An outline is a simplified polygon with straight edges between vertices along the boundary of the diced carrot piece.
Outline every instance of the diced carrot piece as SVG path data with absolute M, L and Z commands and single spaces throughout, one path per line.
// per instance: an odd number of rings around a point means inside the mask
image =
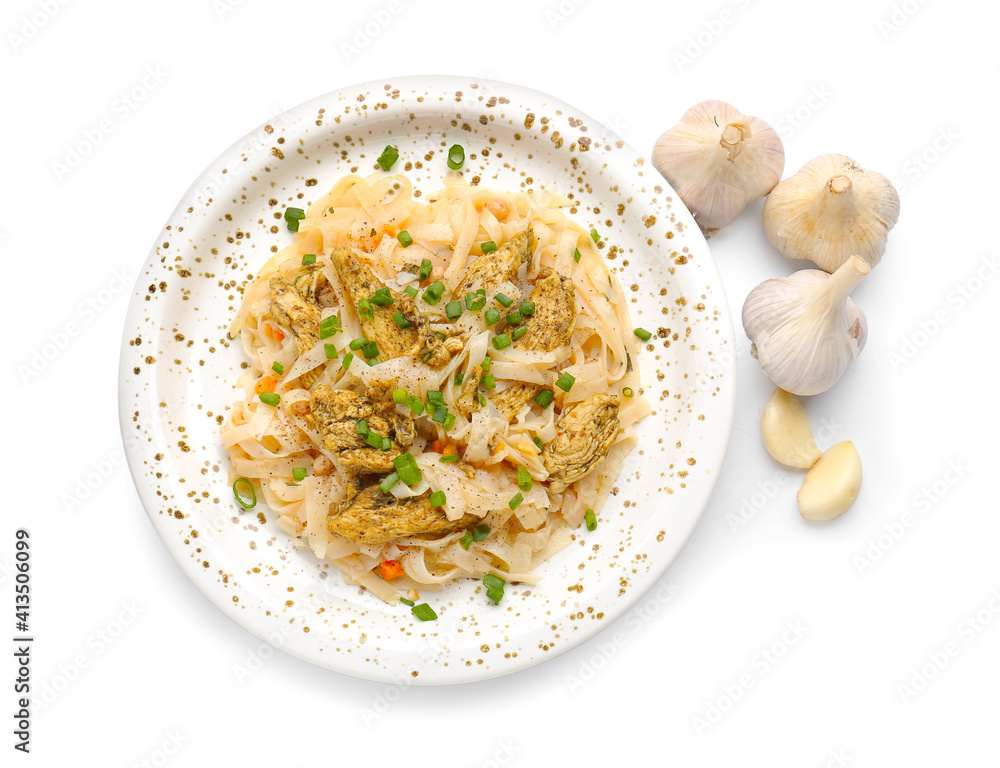
M 386 560 L 378 565 L 379 576 L 385 580 L 390 580 L 395 578 L 404 574 L 404 570 L 399 561 L 393 560 Z
M 275 379 L 269 376 L 264 376 L 255 384 L 255 394 L 259 395 L 264 392 L 273 393 L 276 385 Z
M 276 328 L 274 331 L 274 336 L 275 340 L 280 341 L 284 340 L 285 334 L 281 330 Z
M 438 439 L 436 439 L 430 443 L 430 451 L 437 453 L 442 453 L 444 447 L 442 441 Z
M 457 454 L 457 443 L 449 443 L 444 447 L 443 454 L 446 455 L 453 455 Z

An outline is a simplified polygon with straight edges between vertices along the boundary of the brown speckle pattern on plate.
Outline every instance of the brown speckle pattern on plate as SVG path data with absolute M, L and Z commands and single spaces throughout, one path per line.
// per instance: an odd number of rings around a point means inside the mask
M 732 425 L 735 392 L 733 327 L 721 281 L 699 228 L 664 180 L 619 138 L 578 110 L 542 93 L 518 86 L 430 75 L 363 84 L 315 99 L 269 121 L 221 155 L 194 184 L 168 221 L 139 278 L 127 317 L 120 372 L 120 415 L 129 464 L 144 506 L 166 547 L 198 587 L 239 624 L 290 654 L 332 670 L 374 680 L 428 684 L 465 682 L 514 672 L 564 652 L 608 626 L 661 577 L 695 528 L 722 464 Z M 338 572 L 278 528 L 262 503 L 246 512 L 234 500 L 219 432 L 228 405 L 237 397 L 234 382 L 247 361 L 226 333 L 246 283 L 271 255 L 291 240 L 281 217 L 286 206 L 305 207 L 347 173 L 370 174 L 387 143 L 399 150 L 398 167 L 422 194 L 441 188 L 448 147 L 459 142 L 466 150 L 465 176 L 471 183 L 515 192 L 553 190 L 572 199 L 571 218 L 601 234 L 600 249 L 628 295 L 633 323 L 653 333 L 636 363 L 654 413 L 639 424 L 639 445 L 631 452 L 595 531 L 575 530 L 573 543 L 541 567 L 539 585 L 508 585 L 503 602 L 494 606 L 475 581 L 420 594 L 438 613 L 438 621 L 420 622 L 405 605 L 391 606 L 343 581 Z

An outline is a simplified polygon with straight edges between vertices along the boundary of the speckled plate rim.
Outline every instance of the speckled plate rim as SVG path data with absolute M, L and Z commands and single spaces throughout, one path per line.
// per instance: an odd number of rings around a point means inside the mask
M 734 421 L 736 397 L 735 365 L 722 365 L 707 377 L 716 389 L 710 401 L 702 403 L 710 414 L 717 439 L 700 448 L 699 467 L 704 476 L 685 496 L 684 514 L 670 521 L 670 544 L 656 550 L 658 561 L 637 577 L 628 594 L 604 608 L 605 621 L 586 625 L 550 653 L 541 655 L 528 653 L 501 668 L 487 667 L 445 671 L 431 668 L 421 678 L 406 682 L 420 685 L 471 682 L 501 676 L 532 667 L 572 649 L 611 626 L 662 578 L 692 535 L 708 503 L 727 453 Z M 236 612 L 229 595 L 192 560 L 178 538 L 165 528 L 156 511 L 162 505 L 155 487 L 144 479 L 140 443 L 134 436 L 135 407 L 125 400 L 136 392 L 127 371 L 130 337 L 146 313 L 142 300 L 144 277 L 140 274 L 127 312 L 120 359 L 119 400 L 120 425 L 128 464 L 145 511 L 168 551 L 195 585 L 231 619 L 267 643 L 274 628 L 254 613 Z M 669 185 L 657 173 L 655 183 L 665 197 L 672 195 L 671 210 L 688 230 L 687 245 L 696 249 L 695 267 L 711 289 L 719 317 L 719 360 L 731 357 L 734 346 L 733 323 L 722 280 L 708 247 L 693 219 Z M 448 95 L 479 83 L 478 78 L 449 75 L 417 75 L 366 82 L 328 93 L 290 109 L 283 115 L 298 115 L 313 111 L 345 94 L 374 92 L 391 82 L 395 87 L 418 86 Z M 335 656 L 312 653 L 308 644 L 297 640 L 276 645 L 290 655 L 336 672 L 381 682 L 399 682 L 400 674 L 383 669 L 359 668 Z M 191 185 L 167 222 L 181 218 L 190 201 L 215 180 L 231 160 L 278 117 L 256 128 L 219 155 Z M 490 86 L 574 116 L 613 137 L 614 133 L 580 110 L 542 92 L 524 86 L 490 81 Z M 650 182 L 635 170 L 643 166 L 642 156 L 623 141 L 617 141 L 617 154 L 607 161 L 634 183 L 636 191 Z M 164 439 L 156 414 L 157 392 L 149 387 L 145 399 L 153 434 Z M 158 254 L 155 245 L 146 262 L 148 268 Z M 167 233 L 164 229 L 156 239 L 161 242 Z

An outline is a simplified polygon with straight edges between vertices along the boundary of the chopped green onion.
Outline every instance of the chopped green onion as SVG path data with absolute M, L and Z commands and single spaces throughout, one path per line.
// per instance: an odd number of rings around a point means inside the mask
M 577 247 L 574 251 L 573 257 L 575 262 L 579 263 L 581 259 L 581 254 L 578 248 Z
M 592 531 L 596 529 L 597 523 L 596 516 L 593 509 L 587 509 L 585 515 L 585 520 L 588 531 Z
M 421 621 L 430 621 L 438 619 L 437 615 L 431 607 L 426 603 L 422 603 L 411 608 L 412 613 Z
M 575 382 L 575 377 L 568 373 L 564 373 L 556 380 L 555 385 L 566 392 L 570 391 Z
M 284 369 L 283 365 L 276 361 L 272 365 L 272 370 L 280 375 L 284 373 Z
M 402 404 L 406 402 L 408 395 L 408 390 L 405 388 L 398 388 L 393 390 L 392 395 L 392 399 L 394 403 L 398 404 Z
M 440 507 L 445 505 L 447 501 L 445 492 L 439 490 L 433 492 L 430 497 L 430 502 L 433 507 Z
M 517 483 L 519 488 L 523 491 L 527 492 L 532 489 L 532 479 L 526 468 L 521 465 L 518 465 L 517 474 Z
M 511 344 L 511 339 L 509 335 L 505 334 L 500 334 L 493 337 L 492 342 L 494 349 L 501 350 L 510 346 Z
M 367 359 L 366 362 L 369 367 L 372 367 L 378 364 L 377 358 L 370 358 L 372 359 Z
M 465 161 L 465 157 L 464 148 L 459 144 L 455 144 L 449 149 L 447 161 L 448 167 L 453 170 L 457 170 L 461 169 Z
M 407 286 L 403 292 L 407 294 L 411 298 L 416 298 L 418 292 L 416 288 L 412 286 Z
M 252 509 L 256 504 L 256 493 L 251 481 L 244 477 L 240 477 L 232 484 L 234 495 L 238 503 L 245 509 Z M 249 501 L 244 498 L 249 494 Z M 241 496 L 241 489 L 247 489 L 243 490 Z
M 446 417 L 443 423 L 443 428 L 447 431 L 451 430 L 454 425 L 457 417 L 453 414 L 449 413 Z
M 509 312 L 505 319 L 508 324 L 513 325 L 520 325 L 523 321 L 523 315 L 519 311 Z
M 523 502 L 524 495 L 519 492 L 510 500 L 508 504 L 511 509 L 514 510 Z
M 418 279 L 422 282 L 431 276 L 433 268 L 432 262 L 428 259 L 424 258 L 421 263 L 418 274 Z
M 408 452 L 394 458 L 393 463 L 398 473 L 401 480 L 408 485 L 413 485 L 419 482 L 422 478 L 422 474 L 412 454 Z
M 361 298 L 358 303 L 358 314 L 362 319 L 372 321 L 374 316 L 373 308 L 371 302 L 365 298 Z
M 464 550 L 468 550 L 470 546 L 473 541 L 473 532 L 469 529 L 463 536 L 460 543 Z
M 359 337 L 354 339 L 349 343 L 349 347 L 352 351 L 356 351 L 360 349 L 365 346 L 368 342 L 367 338 L 363 337 Z
M 390 291 L 387 287 L 382 287 L 375 292 L 371 298 L 371 304 L 378 306 L 387 306 L 392 304 L 393 300 Z
M 389 438 L 384 438 L 374 432 L 370 431 L 365 437 L 365 442 L 372 448 L 385 450 L 383 446 L 385 442 Z
M 491 358 L 487 355 L 482 362 L 480 367 L 483 373 L 489 373 L 491 366 Z
M 297 232 L 299 228 L 299 221 L 305 218 L 305 213 L 303 209 L 292 207 L 287 207 L 284 212 L 284 219 L 289 231 Z
M 485 307 L 486 299 L 485 290 L 481 289 L 475 293 L 471 292 L 467 293 L 465 299 L 466 308 L 471 311 L 480 311 Z
M 499 603 L 502 599 L 504 597 L 504 593 L 502 589 L 493 588 L 487 588 L 486 593 L 487 597 L 495 603 Z
M 445 290 L 445 285 L 440 281 L 436 281 L 426 288 L 422 296 L 423 301 L 431 305 L 437 304 L 440 300 Z
M 402 603 L 411 607 L 415 605 L 414 601 L 410 600 L 406 598 L 400 597 L 399 600 Z
M 349 370 L 352 362 L 354 358 L 354 353 L 348 353 L 343 359 L 342 366 L 345 370 Z
M 304 254 L 301 262 L 303 266 L 307 266 L 316 263 L 316 254 Z
M 467 550 L 472 542 L 480 542 L 485 540 L 490 534 L 490 527 L 484 524 L 480 524 L 474 529 L 468 530 L 461 541 L 463 548 Z
M 543 408 L 544 408 L 551 404 L 554 398 L 554 394 L 552 390 L 548 389 L 542 389 L 534 398 L 535 402 Z
M 481 378 L 480 385 L 483 389 L 495 389 L 496 385 L 495 378 L 493 374 L 486 374 Z
M 520 304 L 519 310 L 522 315 L 527 316 L 534 314 L 536 307 L 534 302 L 526 301 L 522 301 Z
M 401 311 L 397 310 L 392 316 L 392 319 L 399 329 L 404 329 L 409 327 L 413 324 L 405 318 Z
M 413 243 L 413 239 L 407 231 L 403 230 L 397 235 L 397 239 L 401 245 L 405 248 L 409 247 Z
M 458 454 L 447 454 L 449 455 L 444 455 L 440 458 L 439 462 L 448 464 L 452 463 L 456 463 L 460 460 Z
M 622 395 L 627 398 L 630 398 L 634 396 L 634 390 L 630 387 L 624 387 L 622 390 Z
M 427 399 L 428 403 L 436 405 L 445 406 L 447 405 L 442 392 L 438 390 L 429 390 L 427 393 Z
M 511 334 L 512 340 L 518 340 L 526 334 L 528 330 L 528 326 L 524 325 L 514 329 Z
M 365 436 L 369 434 L 370 430 L 367 420 L 363 419 L 359 419 L 356 423 L 356 432 L 358 435 Z
M 652 335 L 652 333 L 642 328 L 636 328 L 634 331 L 635 336 L 639 338 L 644 341 L 648 341 Z
M 379 350 L 376 341 L 370 341 L 362 347 L 362 352 L 366 359 L 375 359 L 379 354 Z
M 453 301 L 446 304 L 445 309 L 446 317 L 450 319 L 456 319 L 460 317 L 462 313 L 462 305 L 460 301 Z
M 327 360 L 333 360 L 338 358 L 338 353 L 337 353 L 335 345 L 331 343 L 325 343 L 325 354 Z
M 486 405 L 486 399 L 482 392 L 478 392 L 478 400 L 480 407 L 485 407 Z
M 514 300 L 502 293 L 499 293 L 495 295 L 494 299 L 505 308 L 510 307 Z
M 498 589 L 502 590 L 506 586 L 506 581 L 502 578 L 494 574 L 485 574 L 482 581 L 485 587 Z
M 536 436 L 531 439 L 540 451 L 543 447 L 543 444 L 540 438 Z
M 595 243 L 598 243 L 600 239 L 600 236 L 596 229 L 592 228 L 590 232 L 590 236 Z
M 441 406 L 436 406 L 433 413 L 432 417 L 432 421 L 442 424 L 444 423 L 448 415 L 448 408 Z
M 457 386 L 461 385 L 464 379 L 464 374 L 459 371 L 454 378 L 454 385 Z
M 495 242 L 491 240 L 492 241 L 487 241 L 482 244 L 481 249 L 484 254 L 496 251 L 497 250 L 497 246 Z
M 308 469 L 301 467 L 297 467 L 292 470 L 293 479 L 296 481 L 301 481 L 305 479 L 307 475 Z
M 378 165 L 385 171 L 389 171 L 398 158 L 399 156 L 398 151 L 390 145 L 387 145 L 377 160 Z
M 485 316 L 485 321 L 487 326 L 492 325 L 498 322 L 500 318 L 500 314 L 495 308 L 491 308 L 486 311 Z
M 320 336 L 321 339 L 326 339 L 343 330 L 340 325 L 339 320 L 335 315 L 331 315 L 322 319 L 319 326 Z
M 415 417 L 420 416 L 424 411 L 424 403 L 417 397 L 412 395 L 407 397 L 406 404 L 411 410 Z
M 260 400 L 264 403 L 273 406 L 277 406 L 280 401 L 280 395 L 272 392 L 264 392 L 259 395 Z

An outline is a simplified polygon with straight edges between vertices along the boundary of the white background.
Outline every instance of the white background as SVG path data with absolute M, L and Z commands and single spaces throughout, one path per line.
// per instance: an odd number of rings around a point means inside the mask
M 4 290 L 5 328 L 15 344 L 7 363 L 4 478 L 11 491 L 0 531 L 1 605 L 12 606 L 14 529 L 26 525 L 34 537 L 35 695 L 51 700 L 34 718 L 31 763 L 123 765 L 306 765 L 393 763 L 454 766 L 616 764 L 854 766 L 998 765 L 1000 575 L 996 451 L 997 206 L 996 4 L 981 2 L 726 0 L 704 3 L 557 0 L 535 3 L 194 1 L 159 3 L 7 0 L 0 23 L 3 170 L 0 188 L 0 256 L 14 270 Z M 853 295 L 869 317 L 869 345 L 836 388 L 805 403 L 823 447 L 850 438 L 861 452 L 866 475 L 860 500 L 846 516 L 828 525 L 803 522 L 794 503 L 801 475 L 783 471 L 762 449 L 757 422 L 771 388 L 750 356 L 738 320 L 743 300 L 753 285 L 805 265 L 785 261 L 762 236 L 759 201 L 710 243 L 723 275 L 741 340 L 736 424 L 720 483 L 691 542 L 653 593 L 605 633 L 541 666 L 503 679 L 454 687 L 400 689 L 336 675 L 277 652 L 248 680 L 235 673 L 261 643 L 218 611 L 182 574 L 152 531 L 123 462 L 116 413 L 118 350 L 131 286 L 163 223 L 192 180 L 229 145 L 282 109 L 343 86 L 378 78 L 437 71 L 519 83 L 553 94 L 610 125 L 647 156 L 657 136 L 698 100 L 720 97 L 778 127 L 786 146 L 786 177 L 818 153 L 842 152 L 894 179 L 901 190 L 902 214 L 883 261 Z M 1 712 L 14 713 L 10 652 L 4 656 Z M 78 331 L 50 361 L 34 357 L 72 324 Z M 3 765 L 14 765 L 10 716 L 4 718 Z M 62 168 L 72 147 L 96 145 L 76 167 Z M 7 608 L 0 637 L 12 634 L 13 611 Z M 141 104 L 122 100 L 137 88 Z

